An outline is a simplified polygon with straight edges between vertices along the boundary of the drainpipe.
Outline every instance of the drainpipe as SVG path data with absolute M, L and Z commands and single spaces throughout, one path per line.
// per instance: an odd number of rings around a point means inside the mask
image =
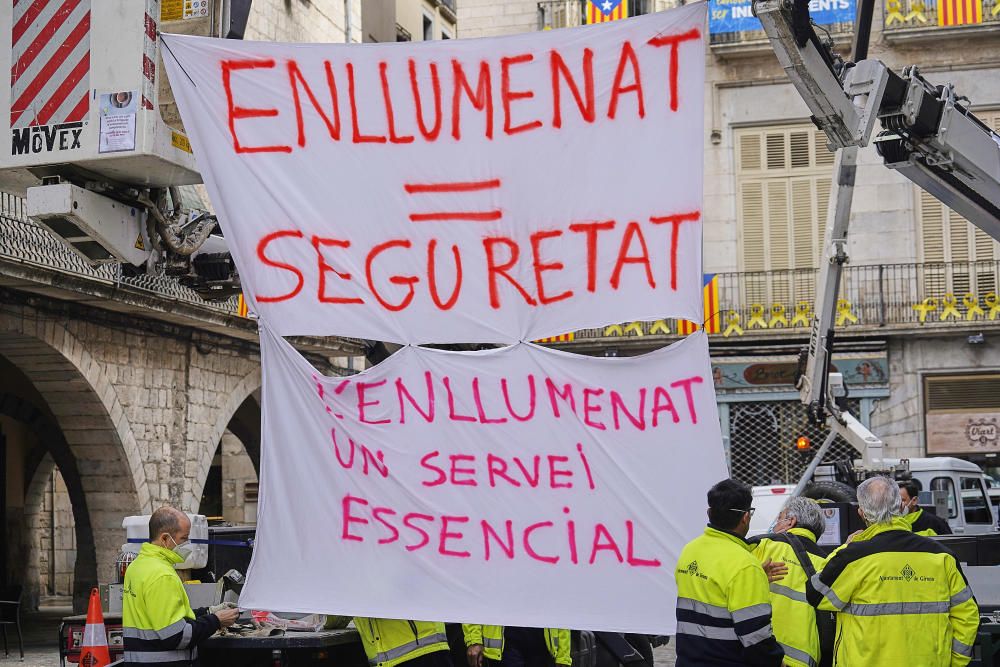
M 345 39 L 345 43 L 350 44 L 352 41 L 353 36 L 352 29 L 352 16 L 353 0 L 344 0 L 344 12 L 345 26 L 344 31 Z
M 56 501 L 56 479 L 57 471 L 54 467 L 50 476 L 50 559 L 49 568 L 50 572 L 49 583 L 49 593 L 54 596 L 56 593 L 56 568 L 55 564 L 56 550 L 56 513 L 55 509 Z

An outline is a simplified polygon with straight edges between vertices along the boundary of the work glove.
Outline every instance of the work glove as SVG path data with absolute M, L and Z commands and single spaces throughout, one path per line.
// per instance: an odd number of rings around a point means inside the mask
M 237 604 L 230 602 L 223 602 L 223 603 L 209 607 L 207 611 L 211 614 L 214 614 L 220 611 L 228 609 L 237 609 Z

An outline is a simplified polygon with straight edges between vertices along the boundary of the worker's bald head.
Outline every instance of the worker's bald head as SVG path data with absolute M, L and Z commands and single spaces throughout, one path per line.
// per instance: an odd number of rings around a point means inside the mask
M 190 528 L 190 521 L 184 513 L 170 506 L 163 506 L 152 513 L 149 523 L 149 541 L 165 547 L 170 548 L 188 539 Z M 168 535 L 171 539 L 164 537 Z

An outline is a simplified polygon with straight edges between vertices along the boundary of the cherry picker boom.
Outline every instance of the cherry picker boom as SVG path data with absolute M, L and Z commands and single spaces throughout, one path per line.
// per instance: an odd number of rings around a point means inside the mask
M 832 51 L 832 41 L 819 39 L 810 22 L 808 0 L 753 0 L 753 8 L 782 67 L 812 113 L 812 121 L 825 133 L 830 149 L 836 151 L 835 173 L 827 217 L 827 227 L 809 343 L 804 353 L 804 369 L 797 386 L 812 421 L 829 423 L 830 431 L 793 493 L 801 493 L 838 434 L 863 455 L 863 470 L 882 468 L 882 442 L 846 410 L 844 384 L 840 374 L 829 372 L 833 344 L 835 315 L 842 272 L 848 260 L 846 246 L 859 149 L 872 143 L 888 168 L 899 172 L 995 239 L 1000 240 L 1000 136 L 974 115 L 952 84 L 934 85 L 924 78 L 915 64 L 896 73 L 879 60 L 866 57 L 875 0 L 860 0 L 851 60 L 844 60 Z

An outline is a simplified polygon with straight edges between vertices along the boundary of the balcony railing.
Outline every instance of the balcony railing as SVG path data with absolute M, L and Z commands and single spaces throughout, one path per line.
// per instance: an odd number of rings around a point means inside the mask
M 25 202 L 22 198 L 0 192 L 0 259 L 14 260 L 21 263 L 76 276 L 103 284 L 129 287 L 226 314 L 239 314 L 238 297 L 217 301 L 206 301 L 195 291 L 182 285 L 172 278 L 158 275 L 125 275 L 119 263 L 92 266 L 70 250 L 54 236 L 28 219 L 25 213 Z
M 885 17 L 884 30 L 887 36 L 902 36 L 908 33 L 918 33 L 928 36 L 953 36 L 957 33 L 968 32 L 968 28 L 996 28 L 1000 23 L 1000 0 L 942 0 L 940 8 L 937 0 L 886 0 L 884 13 Z M 945 13 L 939 17 L 939 9 L 945 9 Z
M 843 275 L 835 325 L 840 329 L 946 327 L 979 322 L 1000 322 L 1000 261 L 973 262 L 890 264 L 847 267 Z M 722 273 L 716 275 L 719 307 L 716 313 L 717 330 L 708 329 L 710 334 L 733 336 L 800 333 L 806 336 L 813 315 L 817 270 Z M 635 322 L 579 331 L 574 334 L 574 340 L 604 338 L 636 338 L 642 336 L 676 336 L 684 333 L 682 324 L 670 319 L 656 322 Z

